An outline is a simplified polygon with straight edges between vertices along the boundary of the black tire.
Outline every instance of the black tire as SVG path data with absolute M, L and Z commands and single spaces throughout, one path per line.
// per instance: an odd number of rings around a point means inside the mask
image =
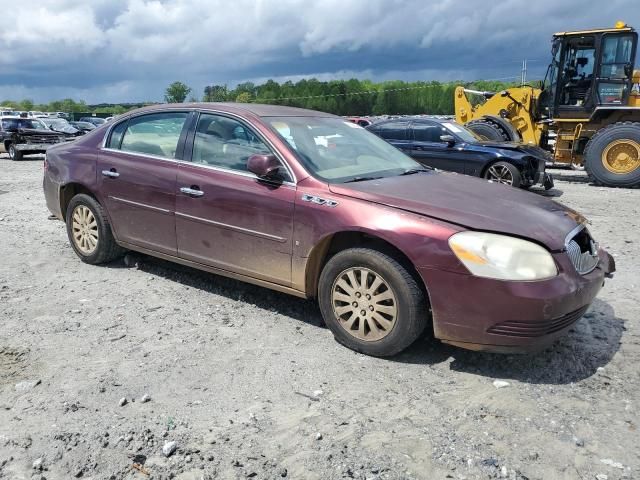
M 84 262 L 90 264 L 100 264 L 109 262 L 114 260 L 123 254 L 125 250 L 117 244 L 113 236 L 109 222 L 103 208 L 97 200 L 86 194 L 77 194 L 71 200 L 66 211 L 66 222 L 68 238 L 73 249 L 80 259 Z M 76 243 L 73 237 L 73 215 L 77 208 L 82 206 L 88 208 L 92 213 L 97 225 L 97 244 L 92 252 L 88 253 L 82 251 Z
M 18 161 L 22 160 L 23 156 L 23 152 L 19 150 L 16 149 L 14 144 L 13 143 L 8 145 L 8 151 L 10 159 L 14 161 Z
M 486 140 L 503 142 L 512 140 L 508 132 L 495 123 L 487 120 L 472 120 L 464 125 L 483 139 Z
M 351 248 L 335 254 L 325 265 L 320 276 L 318 290 L 318 300 L 324 320 L 338 342 L 351 349 L 368 355 L 383 357 L 395 355 L 406 348 L 418 339 L 429 323 L 430 315 L 423 291 L 420 287 L 418 281 L 403 264 L 391 256 L 376 250 L 364 248 Z M 351 268 L 364 268 L 380 276 L 388 285 L 395 296 L 396 310 L 395 322 L 382 338 L 370 341 L 360 339 L 349 333 L 340 323 L 332 303 L 332 292 L 334 285 L 346 270 Z
M 501 161 L 500 162 L 496 162 L 488 166 L 485 170 L 483 176 L 484 178 L 492 180 L 498 183 L 502 183 L 507 184 L 507 182 L 500 181 L 494 176 L 493 171 L 496 170 L 500 171 L 506 169 L 511 177 L 509 185 L 515 188 L 518 188 L 522 186 L 522 176 L 520 172 L 516 166 L 510 163 Z
M 594 134 L 586 145 L 584 153 L 584 163 L 585 169 L 594 184 L 612 187 L 632 187 L 640 185 L 640 165 L 630 172 L 624 173 L 617 173 L 608 169 L 604 163 L 603 154 L 609 145 L 618 140 L 630 140 L 640 145 L 640 122 L 632 122 L 628 121 L 615 123 L 603 128 Z

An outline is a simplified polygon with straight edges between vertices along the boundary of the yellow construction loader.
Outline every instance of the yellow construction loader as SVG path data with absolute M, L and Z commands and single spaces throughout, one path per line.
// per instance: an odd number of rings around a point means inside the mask
M 455 114 L 458 121 L 488 140 L 521 141 L 541 146 L 551 152 L 555 163 L 584 167 L 596 184 L 617 187 L 640 186 L 640 71 L 634 69 L 638 36 L 635 30 L 619 21 L 614 28 L 562 32 L 554 34 L 552 42 L 552 59 L 543 82 L 538 86 L 523 85 L 495 93 L 470 90 L 460 86 L 455 89 Z M 468 94 L 481 95 L 485 99 L 473 107 Z

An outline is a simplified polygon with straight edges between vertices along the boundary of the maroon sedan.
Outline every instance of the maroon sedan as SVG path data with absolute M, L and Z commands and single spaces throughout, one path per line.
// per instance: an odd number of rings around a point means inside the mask
M 82 261 L 97 264 L 111 261 L 130 249 L 298 296 L 317 298 L 324 318 L 337 340 L 350 348 L 370 355 L 389 356 L 407 348 L 427 327 L 444 342 L 468 348 L 497 351 L 521 351 L 548 344 L 569 329 L 581 317 L 615 267 L 612 258 L 594 242 L 581 215 L 548 199 L 480 179 L 426 169 L 368 131 L 340 117 L 313 111 L 269 105 L 215 104 L 159 105 L 133 111 L 71 143 L 55 146 L 46 153 L 44 189 L 49 210 L 66 224 L 70 244 Z

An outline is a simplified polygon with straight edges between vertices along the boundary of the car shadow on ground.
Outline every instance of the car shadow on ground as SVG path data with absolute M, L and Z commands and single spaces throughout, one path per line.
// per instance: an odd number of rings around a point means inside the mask
M 450 369 L 491 378 L 510 379 L 533 384 L 569 384 L 592 376 L 598 368 L 607 365 L 619 348 L 624 328 L 624 320 L 616 316 L 613 308 L 606 302 L 596 299 L 585 316 L 574 325 L 568 334 L 546 349 L 532 354 L 510 355 L 470 351 L 444 344 L 434 339 L 427 333 L 404 352 L 384 360 L 392 362 L 432 365 L 450 361 Z M 136 268 L 146 273 L 229 299 L 255 305 L 259 308 L 273 311 L 318 328 L 326 328 L 316 302 L 285 294 L 145 255 L 130 252 L 122 259 L 108 264 L 107 268 Z
M 128 252 L 124 258 L 107 264 L 107 268 L 137 268 L 146 273 L 167 279 L 195 289 L 222 296 L 234 301 L 245 302 L 266 310 L 272 310 L 278 313 L 306 323 L 312 326 L 326 328 L 315 300 L 307 300 L 262 287 L 256 286 L 250 284 L 157 258 L 132 252 Z
M 441 344 L 437 346 L 428 346 L 428 339 L 419 341 L 406 351 L 396 357 L 396 361 L 431 364 L 441 361 L 442 357 L 453 358 L 449 369 L 492 378 L 509 379 L 532 384 L 568 384 L 582 380 L 595 374 L 598 368 L 607 365 L 619 349 L 624 328 L 624 320 L 616 316 L 613 307 L 606 302 L 596 299 L 584 317 L 578 321 L 566 335 L 549 347 L 536 353 L 517 355 L 494 354 L 470 351 Z
M 564 193 L 563 191 L 556 188 L 552 188 L 552 189 L 547 190 L 539 189 L 535 189 L 537 190 L 531 189 L 530 191 L 544 197 L 553 198 L 561 197 Z

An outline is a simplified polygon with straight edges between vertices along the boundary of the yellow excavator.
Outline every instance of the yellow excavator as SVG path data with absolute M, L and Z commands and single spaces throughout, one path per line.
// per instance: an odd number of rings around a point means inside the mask
M 540 146 L 551 152 L 553 163 L 584 167 L 595 184 L 616 187 L 640 186 L 640 71 L 634 69 L 638 35 L 634 29 L 618 21 L 614 28 L 561 32 L 554 34 L 552 41 L 552 59 L 543 81 L 537 86 L 524 85 L 499 92 L 481 92 L 458 86 L 455 91 L 455 119 L 487 140 L 520 141 Z M 484 99 L 473 107 L 468 94 L 480 95 Z

